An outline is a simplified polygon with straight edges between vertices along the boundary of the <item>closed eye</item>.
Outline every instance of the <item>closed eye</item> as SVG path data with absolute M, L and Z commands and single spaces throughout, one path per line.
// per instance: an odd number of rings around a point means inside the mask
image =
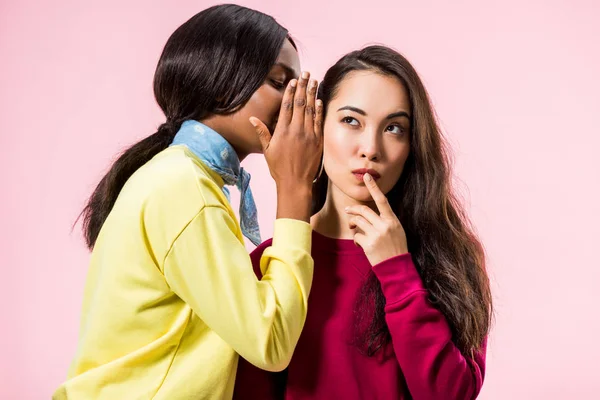
M 270 81 L 273 87 L 279 90 L 285 88 L 285 82 L 282 82 L 274 79 L 270 79 Z

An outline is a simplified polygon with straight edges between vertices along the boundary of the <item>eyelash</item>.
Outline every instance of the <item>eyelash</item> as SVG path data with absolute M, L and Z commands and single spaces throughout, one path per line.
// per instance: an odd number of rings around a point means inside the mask
M 270 79 L 271 83 L 275 88 L 279 90 L 285 88 L 285 83 L 283 83 L 279 81 L 272 79 Z
M 358 125 L 353 125 L 350 123 L 354 121 L 358 122 L 355 118 L 347 116 L 347 117 L 342 118 L 341 122 L 349 125 L 353 127 L 355 127 Z M 387 132 L 392 132 L 387 130 L 390 127 L 398 127 L 400 131 L 399 133 L 394 133 L 392 134 L 399 135 L 404 134 L 405 130 L 401 125 L 397 124 L 390 124 L 386 129 Z
M 386 129 L 390 127 L 395 127 L 399 128 L 400 132 L 398 133 L 393 133 L 397 135 L 398 135 L 406 133 L 405 132 L 404 128 L 398 124 L 390 124 Z M 390 132 L 392 131 L 387 131 Z
M 342 118 L 341 122 L 345 123 L 349 125 L 351 125 L 351 123 L 353 121 L 359 122 L 354 118 L 352 117 L 345 117 L 343 118 Z M 352 125 L 352 126 L 356 126 L 354 125 Z

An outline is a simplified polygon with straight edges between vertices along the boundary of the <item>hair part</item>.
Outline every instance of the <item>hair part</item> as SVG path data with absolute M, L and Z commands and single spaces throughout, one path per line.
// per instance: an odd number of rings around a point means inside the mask
M 384 46 L 370 46 L 344 56 L 328 70 L 319 88 L 318 96 L 323 102 L 325 116 L 329 102 L 336 96 L 342 81 L 353 71 L 372 71 L 399 79 L 407 90 L 411 105 L 410 152 L 399 180 L 387 196 L 406 233 L 409 248 L 418 272 L 429 294 L 429 300 L 445 317 L 451 329 L 454 342 L 464 355 L 471 355 L 481 347 L 489 332 L 493 310 L 489 279 L 486 271 L 483 247 L 477 237 L 467 215 L 452 188 L 449 154 L 426 90 L 416 71 L 407 59 L 396 51 Z M 385 319 L 385 299 L 379 281 L 372 272 L 363 286 L 355 304 L 356 320 L 356 343 L 368 356 L 372 356 L 390 342 L 391 338 Z M 328 177 L 324 172 L 315 185 L 313 193 L 313 214 L 319 211 L 325 203 L 328 187 Z

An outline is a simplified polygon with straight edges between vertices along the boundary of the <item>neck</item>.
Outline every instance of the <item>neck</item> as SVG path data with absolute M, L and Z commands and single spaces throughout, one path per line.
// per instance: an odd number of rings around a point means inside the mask
M 223 122 L 223 118 L 217 118 L 220 116 L 210 116 L 198 122 L 202 123 L 217 132 L 232 146 L 236 153 L 240 162 L 240 163 L 247 157 L 248 153 L 241 151 L 241 149 L 236 146 L 232 140 L 232 136 L 227 127 L 227 124 Z
M 345 211 L 345 207 L 356 205 L 366 205 L 373 209 L 375 207 L 374 203 L 361 202 L 345 194 L 329 181 L 325 203 L 322 209 L 311 218 L 311 225 L 315 231 L 325 236 L 337 239 L 353 239 L 354 235 L 354 230 L 350 229 L 348 221 L 348 215 Z

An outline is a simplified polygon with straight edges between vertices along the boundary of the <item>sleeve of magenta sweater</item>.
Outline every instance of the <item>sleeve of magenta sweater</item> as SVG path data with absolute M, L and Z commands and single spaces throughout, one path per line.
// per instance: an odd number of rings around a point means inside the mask
M 485 342 L 481 351 L 472 359 L 463 355 L 452 341 L 450 328 L 443 314 L 434 307 L 427 299 L 428 294 L 417 271 L 410 254 L 405 254 L 385 261 L 373 267 L 373 271 L 379 280 L 386 300 L 385 313 L 395 353 L 406 380 L 410 393 L 415 400 L 442 399 L 475 399 L 479 393 L 483 383 L 485 368 Z

